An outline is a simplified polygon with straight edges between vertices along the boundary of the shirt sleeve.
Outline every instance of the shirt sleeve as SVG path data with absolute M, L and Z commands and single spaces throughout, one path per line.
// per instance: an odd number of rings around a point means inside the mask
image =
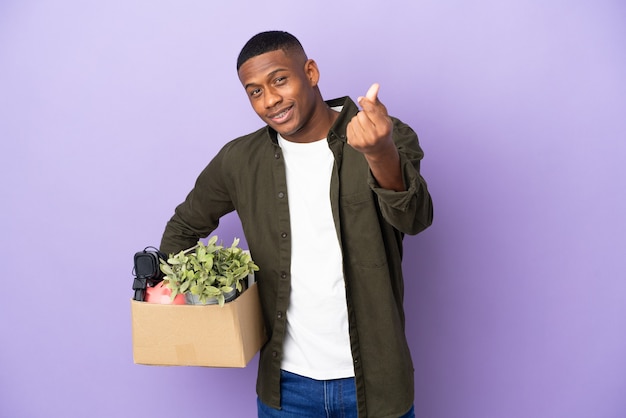
M 220 217 L 234 210 L 234 208 L 227 183 L 228 179 L 222 167 L 227 150 L 225 146 L 211 161 L 198 177 L 193 188 L 182 203 L 177 206 L 173 215 L 166 225 L 159 249 L 166 254 L 175 253 L 181 250 L 189 248 L 196 244 L 198 240 L 207 236 L 218 227 Z
M 378 184 L 370 170 L 368 179 L 369 185 L 377 196 L 383 218 L 401 232 L 412 235 L 417 234 L 432 224 L 433 216 L 433 206 L 426 182 L 420 173 L 420 163 L 424 155 L 415 132 L 407 125 L 392 117 L 394 123 L 393 138 L 399 153 L 403 179 L 407 190 L 398 192 L 382 188 Z

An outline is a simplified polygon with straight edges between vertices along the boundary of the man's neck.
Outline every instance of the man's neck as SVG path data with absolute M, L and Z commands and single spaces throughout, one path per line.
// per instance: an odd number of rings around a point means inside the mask
M 308 129 L 305 131 L 297 132 L 292 135 L 282 136 L 287 141 L 299 143 L 306 143 L 318 141 L 326 137 L 330 129 L 338 118 L 339 114 L 338 112 L 332 109 L 323 101 L 307 125 Z

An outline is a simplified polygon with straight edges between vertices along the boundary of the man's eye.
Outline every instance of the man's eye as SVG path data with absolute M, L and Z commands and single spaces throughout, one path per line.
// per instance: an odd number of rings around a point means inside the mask
M 254 89 L 249 92 L 249 93 L 251 97 L 258 96 L 260 94 L 261 90 L 261 89 L 256 88 L 258 89 Z
M 274 82 L 276 84 L 283 84 L 287 79 L 287 77 L 281 76 L 282 77 L 277 77 Z

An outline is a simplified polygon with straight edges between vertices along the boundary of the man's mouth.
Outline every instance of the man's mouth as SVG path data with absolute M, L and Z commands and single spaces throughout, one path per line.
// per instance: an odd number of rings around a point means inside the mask
M 289 108 L 284 109 L 277 113 L 273 113 L 267 117 L 276 123 L 281 123 L 283 122 L 290 116 L 293 106 L 287 107 Z

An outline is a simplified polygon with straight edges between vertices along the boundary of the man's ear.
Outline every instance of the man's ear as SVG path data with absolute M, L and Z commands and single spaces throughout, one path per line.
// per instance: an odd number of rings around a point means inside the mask
M 319 70 L 316 63 L 313 59 L 308 59 L 304 65 L 304 71 L 306 76 L 310 83 L 311 87 L 317 86 L 320 76 Z

